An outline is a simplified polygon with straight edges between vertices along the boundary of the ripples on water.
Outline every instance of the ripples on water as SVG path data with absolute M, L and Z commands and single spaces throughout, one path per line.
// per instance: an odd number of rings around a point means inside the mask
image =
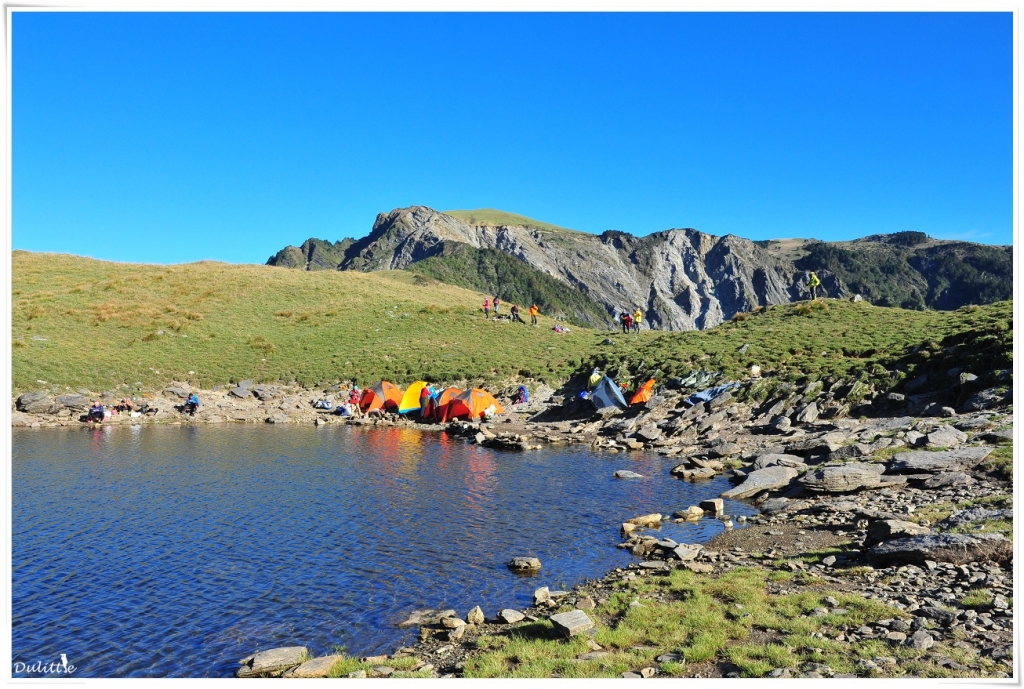
M 477 603 L 490 615 L 502 607 L 528 607 L 536 586 L 568 587 L 635 559 L 616 547 L 622 520 L 652 512 L 669 513 L 720 493 L 728 484 L 722 479 L 691 485 L 669 475 L 674 461 L 644 454 L 599 454 L 577 445 L 524 453 L 503 453 L 408 428 L 200 426 L 16 430 L 13 435 L 13 661 L 50 663 L 65 653 L 80 677 L 143 676 L 228 676 L 254 650 L 292 644 L 307 645 L 316 656 L 340 645 L 353 655 L 384 653 L 415 640 L 417 630 L 400 630 L 393 626 L 414 608 L 454 607 L 462 615 Z M 706 541 L 722 529 L 721 523 L 707 518 L 696 525 L 665 525 L 660 534 L 684 542 Z M 539 556 L 544 566 L 537 578 L 518 578 L 504 566 L 517 555 Z M 611 474 L 625 467 L 648 477 L 641 480 L 616 480 Z M 729 514 L 752 514 L 750 507 L 731 502 Z

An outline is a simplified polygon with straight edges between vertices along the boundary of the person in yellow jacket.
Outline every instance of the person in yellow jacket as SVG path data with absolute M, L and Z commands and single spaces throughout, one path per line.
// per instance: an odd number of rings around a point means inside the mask
M 538 324 L 538 319 L 539 307 L 534 302 L 529 309 L 532 325 L 537 326 Z
M 600 372 L 598 368 L 594 368 L 588 382 L 587 390 L 592 390 L 600 383 L 604 376 Z
M 809 275 L 809 279 L 808 283 L 811 296 L 811 300 L 816 300 L 816 289 L 821 283 L 818 277 L 815 272 L 811 271 Z
M 637 307 L 633 314 L 633 331 L 639 333 L 643 317 L 643 313 L 639 306 Z

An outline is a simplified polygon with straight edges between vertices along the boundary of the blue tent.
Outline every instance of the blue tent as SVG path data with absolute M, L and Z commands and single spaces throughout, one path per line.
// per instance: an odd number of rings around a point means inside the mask
M 617 385 L 608 376 L 604 376 L 602 380 L 596 385 L 590 395 L 590 399 L 594 406 L 598 409 L 615 406 L 623 410 L 627 409 L 628 406 Z

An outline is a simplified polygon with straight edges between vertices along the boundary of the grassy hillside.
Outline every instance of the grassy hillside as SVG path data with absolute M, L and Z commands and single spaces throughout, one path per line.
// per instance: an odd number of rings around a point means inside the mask
M 580 352 L 592 349 L 593 334 L 586 330 L 562 336 L 551 331 L 552 320 L 542 316 L 540 328 L 485 321 L 480 307 L 483 295 L 440 283 L 420 286 L 415 275 L 401 271 L 373 273 L 281 270 L 270 266 L 232 265 L 210 262 L 170 266 L 121 264 L 70 256 L 15 251 L 12 260 L 12 363 L 14 392 L 54 385 L 103 390 L 120 384 L 153 386 L 180 379 L 205 387 L 248 378 L 306 384 L 354 378 L 361 384 L 384 377 L 396 381 L 506 378 L 520 373 L 555 380 L 580 365 Z
M 486 209 L 442 211 L 447 215 L 460 219 L 471 225 L 499 226 L 504 225 L 529 227 L 544 230 L 574 232 L 578 231 L 531 219 L 525 216 L 494 209 Z
M 603 307 L 581 291 L 532 267 L 518 258 L 494 249 L 477 249 L 464 244 L 457 244 L 450 253 L 425 259 L 410 265 L 408 270 L 454 285 L 498 296 L 508 304 L 518 303 L 524 310 L 536 301 L 543 314 L 566 318 L 575 325 L 611 325 L 612 321 Z
M 965 307 L 953 312 L 903 310 L 837 300 L 822 300 L 770 307 L 751 314 L 740 314 L 733 320 L 707 331 L 652 333 L 646 338 L 619 337 L 613 345 L 603 345 L 589 361 L 619 378 L 641 382 L 652 376 L 662 380 L 699 368 L 724 371 L 726 379 L 743 379 L 754 364 L 760 366 L 761 374 L 787 380 L 859 380 L 872 383 L 880 389 L 892 389 L 917 376 L 957 368 L 980 375 L 995 369 L 1012 369 L 1013 315 L 1011 301 L 978 307 Z
M 975 373 L 1012 368 L 1012 301 L 946 312 L 902 310 L 834 300 L 770 307 L 706 331 L 624 334 L 576 328 L 566 336 L 551 331 L 552 320 L 543 314 L 540 328 L 485 321 L 481 310 L 482 294 L 399 271 L 372 273 L 280 270 L 273 267 L 206 262 L 172 266 L 120 264 L 69 256 L 15 251 L 12 258 L 12 368 L 14 393 L 55 385 L 103 390 L 120 384 L 154 386 L 181 379 L 205 388 L 246 378 L 307 384 L 355 378 L 360 385 L 384 377 L 403 384 L 421 378 L 439 382 L 469 379 L 490 384 L 520 375 L 557 383 L 596 365 L 620 378 L 664 380 L 700 368 L 725 371 L 727 379 L 743 378 L 755 363 L 764 375 L 788 379 L 860 379 L 888 389 L 923 373 L 944 372 L 955 367 Z

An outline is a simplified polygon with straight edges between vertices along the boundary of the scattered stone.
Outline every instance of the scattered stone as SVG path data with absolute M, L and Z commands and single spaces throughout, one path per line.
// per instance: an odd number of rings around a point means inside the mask
M 995 387 L 985 390 L 973 393 L 967 398 L 961 408 L 966 412 L 977 411 L 989 408 L 998 404 L 1004 399 L 1004 395 L 999 392 Z
M 514 624 L 521 621 L 525 618 L 525 614 L 513 609 L 503 609 L 498 614 L 498 619 L 505 624 Z
M 866 546 L 898 538 L 931 533 L 931 529 L 912 522 L 897 520 L 879 520 L 871 523 L 867 530 Z
M 920 650 L 926 650 L 934 645 L 935 641 L 933 637 L 923 630 L 919 630 L 910 637 L 910 639 L 906 642 L 915 649 Z
M 845 464 L 821 467 L 804 475 L 799 481 L 807 490 L 818 492 L 830 492 L 834 493 L 855 491 L 864 488 L 874 488 L 882 484 L 881 476 L 886 468 L 880 464 L 851 462 Z
M 724 511 L 724 501 L 720 498 L 713 498 L 715 499 L 704 500 L 699 503 L 699 508 L 705 513 L 709 513 L 715 515 L 721 515 Z
M 532 572 L 540 570 L 542 566 L 540 559 L 533 557 L 515 557 L 507 565 L 510 570 L 521 572 Z
M 744 482 L 738 486 L 722 493 L 721 497 L 731 499 L 741 499 L 751 497 L 763 491 L 776 489 L 788 485 L 790 481 L 798 475 L 798 471 L 792 467 L 780 466 L 770 466 L 763 469 L 756 470 L 748 474 Z
M 584 661 L 595 660 L 609 655 L 609 652 L 605 651 L 589 651 L 591 652 L 583 653 L 577 658 Z
M 347 674 L 347 678 L 360 679 L 367 678 L 367 674 L 365 670 L 357 670 Z
M 715 569 L 712 565 L 705 563 L 700 563 L 690 561 L 692 562 L 684 562 L 683 566 L 687 569 L 696 573 L 710 573 Z
M 240 666 L 235 673 L 237 677 L 256 677 L 262 675 L 279 675 L 303 662 L 304 658 L 308 655 L 308 649 L 303 646 L 294 646 L 276 648 L 258 652 L 239 661 Z
M 569 612 L 561 613 L 551 616 L 550 620 L 557 632 L 564 636 L 570 637 L 588 630 L 594 627 L 594 623 L 583 610 L 576 609 Z
M 768 453 L 757 456 L 752 465 L 753 470 L 762 469 L 771 466 L 787 466 L 798 469 L 802 469 L 806 468 L 806 464 L 801 456 L 790 454 Z
M 535 606 L 545 603 L 551 600 L 550 589 L 546 586 L 535 589 L 533 596 L 533 600 Z
M 690 506 L 684 511 L 677 511 L 673 516 L 689 520 L 697 520 L 704 516 L 704 510 L 698 506 Z
M 372 670 L 375 676 L 381 677 L 385 677 L 389 676 L 394 673 L 394 668 L 387 666 L 376 666 L 372 668 Z
M 956 447 L 967 441 L 967 437 L 965 433 L 949 425 L 943 425 L 926 435 L 926 445 L 933 447 L 944 447 L 951 448 Z
M 485 617 L 480 606 L 475 606 L 466 614 L 466 619 L 469 624 L 479 625 L 484 623 Z
M 660 525 L 662 519 L 662 515 L 658 513 L 655 513 L 633 518 L 628 520 L 628 523 L 639 526 L 648 527 L 656 526 Z
M 284 673 L 283 677 L 288 678 L 317 678 L 328 677 L 330 671 L 333 666 L 345 657 L 341 655 L 328 655 L 309 660 L 291 669 Z
M 579 600 L 578 600 L 575 606 L 577 609 L 586 611 L 595 609 L 596 605 L 595 601 L 589 597 L 585 597 Z
M 641 668 L 640 673 L 641 677 L 645 678 L 649 678 L 654 676 L 657 672 L 655 668 L 650 667 L 646 667 L 642 669 Z
M 968 562 L 1009 561 L 1012 556 L 1012 542 L 997 534 L 976 534 L 972 535 L 945 533 L 906 537 L 884 542 L 874 546 L 868 552 L 868 560 L 875 566 L 882 566 L 911 564 L 922 565 L 927 560 L 960 564 Z
M 967 447 L 959 449 L 942 451 L 911 451 L 895 455 L 888 469 L 895 473 L 907 473 L 926 472 L 937 473 L 953 471 L 963 471 L 973 468 L 982 462 L 992 452 L 992 448 L 984 447 Z
M 644 476 L 634 472 L 627 470 L 619 470 L 614 473 L 614 478 L 627 479 L 635 479 L 644 478 Z

